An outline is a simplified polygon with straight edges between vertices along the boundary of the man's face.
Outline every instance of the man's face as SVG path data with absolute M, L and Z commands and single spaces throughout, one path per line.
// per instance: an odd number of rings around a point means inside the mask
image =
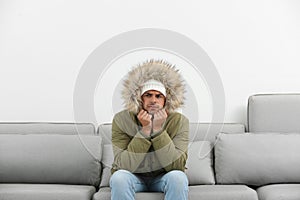
M 165 99 L 164 95 L 159 92 L 155 90 L 147 90 L 142 96 L 143 105 L 143 109 L 145 109 L 149 113 L 153 114 L 157 112 L 159 110 L 163 108 L 165 103 Z

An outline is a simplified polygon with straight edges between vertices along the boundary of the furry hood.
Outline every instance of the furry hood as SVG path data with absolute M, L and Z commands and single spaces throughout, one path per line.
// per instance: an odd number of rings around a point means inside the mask
M 141 89 L 144 83 L 150 79 L 154 79 L 161 82 L 165 86 L 166 90 L 166 98 L 165 107 L 168 112 L 173 112 L 184 104 L 184 100 L 185 86 L 182 78 L 178 71 L 175 67 L 168 63 L 164 61 L 157 61 L 151 60 L 137 66 L 130 71 L 125 79 L 123 84 L 122 97 L 123 98 L 125 107 L 131 112 L 138 113 L 142 105 L 141 93 Z

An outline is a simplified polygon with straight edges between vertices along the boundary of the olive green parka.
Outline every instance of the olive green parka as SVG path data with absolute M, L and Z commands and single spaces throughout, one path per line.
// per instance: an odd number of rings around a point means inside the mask
M 187 158 L 187 151 L 189 139 L 189 121 L 185 116 L 179 113 L 175 112 L 169 114 L 165 122 L 161 131 L 156 133 L 151 134 L 151 137 L 147 137 L 140 131 L 141 125 L 135 113 L 125 110 L 116 114 L 113 120 L 112 127 L 112 141 L 114 157 L 114 162 L 112 166 L 112 173 L 120 169 L 124 169 L 134 173 L 138 173 L 144 176 L 155 176 L 174 170 L 179 170 L 184 171 Z

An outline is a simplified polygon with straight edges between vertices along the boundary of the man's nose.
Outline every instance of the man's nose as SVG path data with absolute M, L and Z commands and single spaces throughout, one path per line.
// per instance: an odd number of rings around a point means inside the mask
M 158 99 L 154 96 L 156 95 L 152 95 L 151 100 L 151 102 L 156 102 L 157 100 Z

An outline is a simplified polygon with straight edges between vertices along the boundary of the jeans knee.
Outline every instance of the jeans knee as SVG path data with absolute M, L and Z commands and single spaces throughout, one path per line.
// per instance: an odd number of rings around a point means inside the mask
M 110 187 L 115 187 L 117 188 L 122 187 L 120 188 L 130 187 L 132 185 L 131 181 L 131 177 L 130 172 L 129 172 L 125 170 L 117 170 L 119 171 L 114 172 L 110 179 Z
M 176 188 L 187 188 L 188 186 L 188 180 L 186 174 L 183 172 L 178 170 L 174 170 L 169 172 L 165 175 L 167 175 L 166 180 L 167 185 L 172 186 Z

